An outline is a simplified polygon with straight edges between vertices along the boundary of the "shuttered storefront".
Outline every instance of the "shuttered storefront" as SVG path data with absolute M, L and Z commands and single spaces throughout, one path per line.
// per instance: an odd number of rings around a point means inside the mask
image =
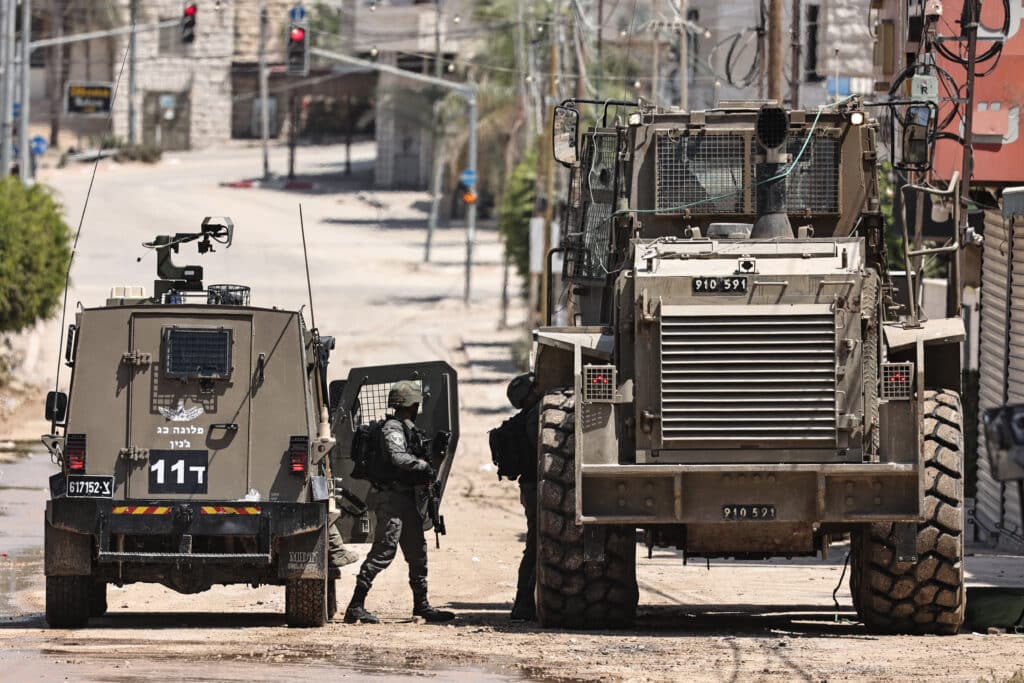
M 1013 550 L 1024 550 L 1024 509 L 1022 505 L 1022 482 L 1001 483 L 993 479 L 985 454 L 984 431 L 979 419 L 985 409 L 1011 403 L 1024 403 L 1024 217 L 1019 216 L 1014 222 L 997 211 L 988 210 L 985 216 L 981 298 L 979 356 L 979 405 L 977 485 L 975 515 L 979 540 L 986 540 Z

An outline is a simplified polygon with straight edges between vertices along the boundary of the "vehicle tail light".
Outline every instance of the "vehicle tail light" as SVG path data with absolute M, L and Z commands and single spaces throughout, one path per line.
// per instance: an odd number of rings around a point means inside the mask
M 290 471 L 295 474 L 303 474 L 306 472 L 309 453 L 309 440 L 307 436 L 292 436 L 290 440 L 289 451 L 289 463 Z
M 86 469 L 86 435 L 82 434 L 67 434 L 65 444 L 64 456 L 68 471 L 79 474 L 84 473 Z

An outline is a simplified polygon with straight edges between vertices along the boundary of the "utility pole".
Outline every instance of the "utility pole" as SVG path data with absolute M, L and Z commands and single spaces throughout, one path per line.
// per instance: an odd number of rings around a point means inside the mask
M 544 172 L 544 206 L 543 249 L 542 256 L 543 262 L 538 302 L 541 312 L 541 324 L 546 324 L 550 313 L 547 309 L 547 290 L 550 273 L 548 273 L 547 255 L 552 247 L 552 227 L 554 215 L 554 190 L 555 180 L 553 156 L 548 144 L 543 144 L 553 129 L 554 104 L 557 97 L 557 89 L 556 80 L 559 70 L 557 28 L 560 14 L 560 1 L 555 0 L 553 7 L 553 23 L 549 38 L 550 48 L 548 82 L 548 95 L 547 108 L 550 113 L 546 119 L 547 127 L 539 136 Z
M 134 30 L 129 34 L 128 79 L 128 145 L 135 145 L 137 140 L 136 127 L 136 34 Z M 137 23 L 138 0 L 130 0 L 130 24 L 134 28 Z
M 0 0 L 0 163 L 2 163 L 3 155 L 2 150 L 7 150 L 7 164 L 10 164 L 10 151 L 11 143 L 10 132 L 5 123 L 6 119 L 4 113 L 10 110 L 11 104 L 7 97 L 6 83 L 12 76 L 13 65 L 7 60 L 7 16 L 13 9 L 14 0 Z M 4 172 L 0 177 L 6 174 L 8 166 L 3 166 Z
M 782 20 L 783 15 L 782 0 L 770 0 L 768 28 L 768 77 L 767 98 L 782 103 L 783 64 L 783 53 Z
M 263 172 L 263 179 L 270 178 L 269 161 L 269 112 L 268 73 L 266 61 L 266 35 L 268 19 L 266 5 L 266 0 L 259 0 L 259 33 L 258 56 L 258 74 L 260 97 L 260 116 Z
M 21 33 L 21 103 L 19 127 L 19 149 L 20 153 L 19 164 L 21 182 L 27 182 L 32 176 L 31 168 L 32 162 L 29 127 L 30 121 L 30 108 L 31 86 L 30 80 L 31 30 L 31 0 L 21 0 L 22 4 Z
M 595 86 L 599 98 L 600 98 L 602 87 L 603 69 L 602 54 L 603 42 L 604 6 L 604 0 L 598 0 L 598 9 L 596 45 L 596 63 Z
M 659 80 L 660 44 L 660 22 L 655 22 L 653 30 L 652 55 L 651 97 L 654 104 L 658 104 Z
M 799 108 L 799 99 L 801 76 L 800 64 L 802 47 L 801 42 L 801 0 L 792 0 L 791 35 L 791 70 L 790 103 L 791 110 Z
M 680 88 L 680 107 L 685 110 L 688 110 L 688 85 L 689 67 L 687 23 L 688 4 L 687 0 L 681 0 L 681 21 L 679 31 L 679 42 L 678 46 L 679 58 Z
M 439 99 L 433 106 L 433 162 L 431 208 L 428 219 L 428 227 L 424 251 L 424 263 L 430 262 L 433 236 L 437 226 L 442 192 L 444 159 L 441 149 L 443 142 L 443 116 Z M 441 26 L 442 16 L 440 0 L 436 0 L 435 4 L 434 59 L 434 77 L 438 80 L 443 80 L 443 70 L 441 44 Z M 467 275 L 466 296 L 468 301 L 468 266 Z
M 17 0 L 8 0 L 7 11 L 5 18 L 5 28 L 4 61 L 5 67 L 4 90 L 5 107 L 3 113 L 3 149 L 0 155 L 0 167 L 4 176 L 10 173 L 13 150 L 13 109 L 16 77 L 15 56 L 17 5 Z
M 961 181 L 961 213 L 961 224 L 958 228 L 958 243 L 964 244 L 969 223 L 968 209 L 970 198 L 970 188 L 973 171 L 973 133 L 972 129 L 975 104 L 975 92 L 977 41 L 981 8 L 981 0 L 965 0 L 962 25 L 962 29 L 967 34 L 966 103 L 964 117 Z M 955 316 L 960 315 L 961 303 L 961 292 L 959 287 L 953 287 L 952 283 L 959 283 L 963 251 L 958 250 L 950 255 L 950 272 L 947 302 L 947 314 Z M 918 200 L 919 206 L 924 203 Z

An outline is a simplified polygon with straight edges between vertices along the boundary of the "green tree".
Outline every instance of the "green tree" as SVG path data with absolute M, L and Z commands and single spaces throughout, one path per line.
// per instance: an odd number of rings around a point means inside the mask
M 26 188 L 16 178 L 8 177 L 0 181 L 0 332 L 18 331 L 53 313 L 60 299 L 71 254 L 69 244 L 71 233 L 63 218 L 61 207 L 47 188 L 39 184 Z
M 525 278 L 529 270 L 529 225 L 534 206 L 537 169 L 536 149 L 529 149 L 523 158 L 514 168 L 509 178 L 502 196 L 498 213 L 498 227 L 504 239 L 507 250 L 519 274 Z

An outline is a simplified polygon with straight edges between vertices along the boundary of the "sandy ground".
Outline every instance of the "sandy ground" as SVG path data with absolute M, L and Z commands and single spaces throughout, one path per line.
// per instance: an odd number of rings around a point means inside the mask
M 1024 637 L 968 634 L 950 638 L 875 637 L 854 622 L 845 580 L 832 600 L 843 569 L 844 547 L 836 546 L 827 561 L 723 562 L 683 564 L 678 552 L 637 550 L 642 610 L 635 630 L 608 632 L 547 631 L 507 620 L 525 525 L 515 484 L 498 482 L 489 462 L 485 433 L 508 414 L 503 388 L 511 371 L 506 345 L 517 333 L 497 330 L 501 268 L 495 232 L 481 232 L 472 306 L 461 305 L 463 236 L 457 228 L 439 232 L 434 263 L 421 264 L 423 194 L 376 193 L 388 206 L 379 214 L 346 185 L 340 194 L 311 193 L 301 197 L 309 232 L 318 323 L 323 331 L 340 337 L 331 375 L 355 365 L 440 357 L 456 365 L 460 374 L 462 440 L 443 508 L 450 532 L 429 555 L 432 601 L 458 612 L 456 623 L 437 627 L 411 621 L 411 600 L 401 559 L 380 577 L 367 603 L 385 622 L 377 626 L 330 625 L 316 630 L 287 629 L 283 619 L 283 588 L 218 587 L 197 596 L 181 596 L 161 587 L 136 585 L 109 590 L 110 612 L 86 631 L 47 630 L 44 625 L 41 534 L 45 479 L 54 467 L 39 451 L 0 466 L 0 680 L 318 680 L 336 678 L 483 680 L 535 679 L 540 680 L 1004 680 L 1024 667 Z M 294 215 L 299 197 L 266 190 L 225 190 L 215 182 L 251 175 L 258 160 L 254 153 L 174 155 L 158 168 L 109 167 L 100 172 L 72 298 L 95 303 L 111 282 L 148 282 L 154 263 L 135 264 L 138 242 L 159 232 L 193 229 L 203 214 L 228 213 L 238 225 L 237 245 L 204 261 L 210 281 L 251 282 L 259 302 L 300 307 L 306 297 Z M 1024 559 L 977 554 L 967 559 L 972 585 L 1021 583 Z M 88 177 L 81 168 L 69 168 L 50 177 L 76 216 Z M 300 156 L 305 173 L 336 171 L 339 149 L 325 149 Z M 348 567 L 338 587 L 342 604 L 350 592 L 356 565 Z M 17 416 L 0 429 L 0 441 L 26 429 Z

